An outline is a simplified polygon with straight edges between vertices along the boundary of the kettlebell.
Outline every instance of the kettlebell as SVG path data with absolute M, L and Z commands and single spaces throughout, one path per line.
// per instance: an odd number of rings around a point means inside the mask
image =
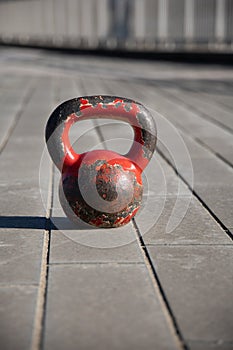
M 62 207 L 65 213 L 72 221 L 77 222 L 78 218 L 91 225 L 108 228 L 122 226 L 129 222 L 138 211 L 142 199 L 143 187 L 141 175 L 154 153 L 157 138 L 155 121 L 150 113 L 142 104 L 127 98 L 101 95 L 102 96 L 87 96 L 75 98 L 64 102 L 54 110 L 48 120 L 46 127 L 46 142 L 51 158 L 62 174 L 59 186 L 59 196 Z M 132 146 L 127 154 L 121 155 L 110 150 L 94 150 L 80 154 L 76 153 L 70 144 L 69 135 L 70 127 L 78 121 L 98 118 L 114 119 L 124 121 L 131 125 L 134 131 L 134 138 Z

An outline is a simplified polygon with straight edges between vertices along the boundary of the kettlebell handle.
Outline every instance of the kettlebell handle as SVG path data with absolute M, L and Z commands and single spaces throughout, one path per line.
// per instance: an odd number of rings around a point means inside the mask
M 156 134 L 156 127 L 155 122 L 150 112 L 141 104 L 130 99 L 121 97 L 101 95 L 102 96 L 87 96 L 75 98 L 64 102 L 57 107 L 52 113 L 46 125 L 46 141 L 49 152 L 54 162 L 61 172 L 64 165 L 71 165 L 79 159 L 80 155 L 75 152 L 72 147 L 69 140 L 69 130 L 72 125 L 78 121 L 89 119 L 103 118 L 108 119 L 112 118 L 126 122 L 130 124 L 134 131 L 134 141 L 128 153 L 124 156 L 128 158 L 138 166 L 141 171 L 146 167 L 152 156 L 155 149 L 157 139 Z

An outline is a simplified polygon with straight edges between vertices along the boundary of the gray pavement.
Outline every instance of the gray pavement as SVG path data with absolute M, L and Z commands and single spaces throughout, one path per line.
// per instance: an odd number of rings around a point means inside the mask
M 150 349 L 233 350 L 233 158 L 233 104 L 233 69 L 228 67 L 141 61 L 125 59 L 78 56 L 40 50 L 0 48 L 0 118 L 1 196 L 0 211 L 0 348 L 4 350 L 103 349 L 113 350 Z M 46 150 L 44 140 L 44 128 L 51 111 L 62 101 L 86 94 L 111 94 L 133 98 L 140 101 L 152 111 L 158 127 L 158 148 L 144 174 L 144 192 L 142 208 L 133 221 L 122 228 L 109 230 L 98 230 L 82 224 L 75 228 L 64 215 L 58 199 L 59 172 L 52 165 Z M 92 149 L 107 148 L 123 153 L 129 148 L 133 133 L 127 125 L 109 120 L 90 121 L 75 124 L 70 136 L 77 153 Z

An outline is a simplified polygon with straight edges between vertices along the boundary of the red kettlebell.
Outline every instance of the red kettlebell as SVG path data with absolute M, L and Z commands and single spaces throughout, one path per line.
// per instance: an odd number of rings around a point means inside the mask
M 76 221 L 78 217 L 89 224 L 99 227 L 118 227 L 128 223 L 138 210 L 141 204 L 143 188 L 141 174 L 153 155 L 156 144 L 156 128 L 154 120 L 149 111 L 141 104 L 129 99 L 113 96 L 87 96 L 71 99 L 58 106 L 51 115 L 46 126 L 46 142 L 51 158 L 62 173 L 59 189 L 60 201 L 64 211 L 71 220 Z M 78 121 L 96 118 L 112 118 L 129 123 L 134 131 L 134 142 L 128 153 L 124 156 L 109 150 L 95 150 L 79 154 L 74 151 L 69 140 L 69 131 L 71 126 Z

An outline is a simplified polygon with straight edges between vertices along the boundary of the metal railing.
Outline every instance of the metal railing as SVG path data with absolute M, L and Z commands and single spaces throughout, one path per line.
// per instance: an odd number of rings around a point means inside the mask
M 233 0 L 0 0 L 0 41 L 4 43 L 11 43 L 70 48 L 91 49 L 95 48 L 133 50 L 144 50 L 191 51 L 196 50 L 221 51 L 233 51 Z

